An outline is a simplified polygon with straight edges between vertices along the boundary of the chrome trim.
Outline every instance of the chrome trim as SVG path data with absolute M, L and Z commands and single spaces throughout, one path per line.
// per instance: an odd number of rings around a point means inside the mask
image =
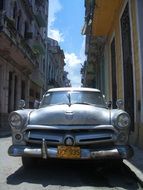
M 115 135 L 107 133 L 108 134 L 104 133 L 99 133 L 101 134 L 96 134 L 82 135 L 78 135 L 75 137 L 75 141 L 77 145 L 85 145 L 94 144 L 101 143 L 114 142 L 115 138 L 116 139 Z
M 133 154 L 133 149 L 129 146 L 123 146 L 119 147 L 115 147 L 111 149 L 92 150 L 88 149 L 81 149 L 81 155 L 80 159 L 89 159 L 110 158 L 117 159 L 115 158 L 122 159 L 126 159 L 132 156 Z M 59 149 L 50 147 L 46 148 L 45 146 L 41 148 L 34 148 L 26 146 L 18 146 L 11 145 L 8 150 L 8 154 L 11 156 L 27 156 L 36 157 L 53 158 L 58 158 L 57 155 L 58 150 Z M 45 153 L 46 151 L 46 157 L 45 156 L 45 155 L 43 156 L 42 150 L 43 148 Z
M 92 158 L 113 158 L 118 157 L 116 158 L 120 157 L 119 154 L 118 150 L 117 149 L 113 149 L 111 150 L 106 150 L 102 151 L 104 150 L 99 151 L 95 151 L 91 153 Z
M 45 139 L 43 139 L 42 142 L 42 147 L 41 151 L 42 157 L 43 159 L 47 159 L 47 145 L 45 141 Z
M 93 134 L 86 134 L 86 133 L 81 135 L 79 134 L 74 134 L 74 139 L 76 140 L 73 140 L 75 145 L 85 145 L 94 144 L 103 143 L 114 142 L 117 138 L 115 134 L 108 133 L 104 133 L 104 130 L 103 133 L 101 132 L 98 134 L 95 133 L 97 132 L 93 132 Z M 65 138 L 73 136 L 73 135 L 72 131 L 70 134 L 60 134 L 60 133 L 56 135 L 50 134 L 41 134 L 43 133 L 36 134 L 33 132 L 28 133 L 27 135 L 27 132 L 24 136 L 25 141 L 30 143 L 34 143 L 41 144 L 42 140 L 45 139 L 46 143 L 49 145 L 58 145 L 65 144 Z
M 64 130 L 68 131 L 75 130 L 95 130 L 93 129 L 97 130 L 101 129 L 112 130 L 116 132 L 118 132 L 118 130 L 112 125 L 84 125 L 86 126 L 82 125 L 73 125 L 69 126 L 71 125 L 54 126 L 40 125 L 27 125 L 27 126 L 23 131 L 23 132 L 30 129 L 34 129 L 49 130 L 59 130 L 57 131 Z
M 117 132 L 115 128 L 113 126 L 109 125 L 102 125 L 98 126 L 72 126 L 64 127 L 66 126 L 61 126 L 57 128 L 57 126 L 28 126 L 27 130 L 24 131 L 24 140 L 29 143 L 34 143 L 41 144 L 44 138 L 46 142 L 49 145 L 64 145 L 65 138 L 68 136 L 72 137 L 74 140 L 74 145 L 85 145 L 103 143 L 114 143 L 117 139 Z
M 24 134 L 24 139 L 26 142 L 33 143 L 42 144 L 40 143 L 44 140 L 43 139 L 45 140 L 47 144 L 57 145 L 58 144 L 62 144 L 63 140 L 62 136 L 58 135 L 48 134 L 40 134 L 42 133 L 37 134 L 33 133 L 36 131 L 33 132 L 29 131 L 29 132 Z

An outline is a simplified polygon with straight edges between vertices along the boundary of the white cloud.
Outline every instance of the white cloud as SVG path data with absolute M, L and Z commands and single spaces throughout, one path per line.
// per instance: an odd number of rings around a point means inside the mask
M 79 52 L 79 56 L 74 53 L 67 53 L 66 51 L 65 56 L 65 64 L 66 62 L 65 70 L 69 73 L 68 76 L 68 77 L 71 81 L 72 86 L 81 86 L 81 76 L 80 71 L 83 64 L 85 60 L 85 38 L 83 38 L 83 40 L 80 51 Z
M 57 29 L 54 27 L 54 23 L 57 18 L 56 15 L 58 12 L 62 10 L 62 7 L 59 1 L 60 0 L 50 0 L 49 3 L 49 16 L 48 31 L 48 36 L 53 39 L 57 40 L 58 42 L 62 42 L 64 41 L 64 37 L 62 33 Z
M 74 54 L 76 53 L 65 53 L 65 61 L 66 61 L 71 64 L 69 65 L 72 67 L 74 67 L 82 61 Z
M 66 62 L 65 70 L 69 73 L 68 76 L 68 77 L 71 81 L 71 85 L 74 86 L 81 86 L 81 77 L 80 73 L 81 65 L 81 59 L 78 57 L 77 56 L 75 53 L 67 53 L 66 51 L 65 56 L 65 64 Z
M 62 8 L 62 7 L 59 1 L 60 0 L 50 0 L 49 3 L 49 24 L 50 26 L 55 22 L 56 18 L 56 14 L 63 9 Z
M 49 33 L 49 37 L 58 41 L 59 42 L 63 42 L 64 40 L 64 38 L 62 32 L 61 34 L 59 30 L 50 28 Z
M 82 43 L 81 48 L 79 51 L 79 55 L 78 55 L 73 52 L 66 52 L 65 55 L 65 64 L 66 62 L 65 70 L 69 73 L 68 76 L 68 77 L 71 81 L 72 86 L 81 86 L 81 75 L 80 73 L 81 67 L 85 59 L 84 51 L 85 45 L 85 38 L 84 38 Z M 48 32 L 48 36 L 58 41 L 58 42 L 62 42 L 64 41 L 64 37 L 63 33 L 60 32 L 60 30 L 54 27 L 54 24 L 57 18 L 57 13 L 61 11 L 62 9 L 62 7 L 59 0 L 50 0 L 49 3 L 49 17 Z

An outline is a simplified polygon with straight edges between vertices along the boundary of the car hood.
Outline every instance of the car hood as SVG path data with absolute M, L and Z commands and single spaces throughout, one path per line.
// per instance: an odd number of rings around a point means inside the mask
M 101 125 L 108 124 L 109 124 L 110 119 L 110 114 L 108 109 L 104 108 L 97 107 L 89 105 L 87 105 L 75 104 L 70 106 L 66 105 L 58 105 L 50 106 L 38 109 L 30 113 L 29 124 L 34 125 L 96 125 L 103 124 Z

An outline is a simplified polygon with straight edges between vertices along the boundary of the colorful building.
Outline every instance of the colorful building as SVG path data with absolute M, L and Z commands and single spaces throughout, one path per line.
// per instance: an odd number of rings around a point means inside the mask
M 113 104 L 113 108 L 116 107 L 116 100 L 120 98 L 124 100 L 124 109 L 130 114 L 131 118 L 131 128 L 130 141 L 135 144 L 143 148 L 143 140 L 142 142 L 143 134 L 143 47 L 143 24 L 142 20 L 143 16 L 143 1 L 141 0 L 85 0 L 85 22 L 82 33 L 87 35 L 85 37 L 90 39 L 86 46 L 89 46 L 93 41 L 97 41 L 92 49 L 94 55 L 98 54 L 98 59 L 96 55 L 93 62 L 89 62 L 88 55 L 87 58 L 87 65 L 93 68 L 95 76 L 93 81 L 95 81 L 93 87 L 97 87 L 101 89 L 106 96 L 108 100 L 112 100 Z M 90 48 L 87 53 L 91 51 Z M 101 45 L 101 39 L 103 43 Z

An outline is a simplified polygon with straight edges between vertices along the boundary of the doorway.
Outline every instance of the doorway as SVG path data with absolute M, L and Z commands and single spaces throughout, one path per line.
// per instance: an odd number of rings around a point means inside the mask
M 131 118 L 131 129 L 133 132 L 134 128 L 134 92 L 133 75 L 133 69 L 132 52 L 131 35 L 130 21 L 129 10 L 129 3 L 127 3 L 127 4 L 121 18 L 121 26 L 122 44 L 123 62 L 123 67 L 124 85 L 124 98 L 125 112 L 126 110 L 129 114 Z

